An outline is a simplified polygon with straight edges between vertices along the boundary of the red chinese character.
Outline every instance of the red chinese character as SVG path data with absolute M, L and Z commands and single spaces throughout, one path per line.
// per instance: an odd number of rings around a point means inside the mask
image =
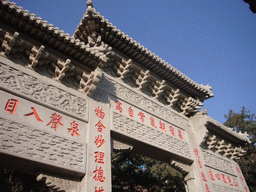
M 183 139 L 183 137 L 181 133 L 181 130 L 178 130 L 178 135 L 180 139 Z
M 214 175 L 213 174 L 211 170 L 209 170 L 209 175 L 210 173 L 211 180 L 215 181 Z
M 105 115 L 105 112 L 104 114 L 103 109 L 100 109 L 99 107 L 95 109 L 96 115 L 98 118 L 104 119 Z
M 104 188 L 103 187 L 99 187 L 99 191 L 96 186 L 95 188 L 95 192 L 104 192 Z
M 132 108 L 130 106 L 128 110 L 129 116 L 131 116 L 133 118 L 134 117 L 134 113 Z
M 233 186 L 231 179 L 228 175 L 227 177 L 230 185 Z
M 171 126 L 169 128 L 172 135 L 175 136 L 174 128 Z
M 14 99 L 9 99 L 6 104 L 5 109 L 5 110 L 11 112 L 9 113 L 14 114 L 18 105 L 19 101 Z
M 221 180 L 221 178 L 220 174 L 215 174 L 215 177 L 219 180 Z
M 75 122 L 77 121 L 73 121 L 71 124 L 71 128 L 68 128 L 69 132 L 73 131 L 72 132 L 71 135 L 74 136 L 74 134 L 79 135 L 77 136 L 81 136 L 76 132 L 79 131 L 78 127 L 80 126 Z
M 160 120 L 159 125 L 160 123 L 160 129 L 166 132 L 165 123 L 162 123 Z
M 248 190 L 246 186 L 244 186 L 244 187 L 246 191 L 247 192 L 248 192 Z
M 206 177 L 203 171 L 201 173 L 202 178 L 206 183 L 207 181 Z
M 115 100 L 116 106 L 116 110 L 118 110 L 121 114 L 123 111 L 123 110 L 121 106 L 122 104 L 118 99 L 116 102 Z
M 29 113 L 30 114 L 26 114 L 23 116 L 28 116 L 35 115 L 36 119 L 40 122 L 43 122 L 38 115 L 34 107 L 31 107 L 31 108 L 33 112 Z
M 236 167 L 237 170 L 240 175 L 241 173 L 238 167 Z
M 234 182 L 234 186 L 239 187 L 238 183 L 236 182 L 235 178 L 233 178 Z
M 96 166 L 96 170 L 92 172 L 95 173 L 95 176 L 92 178 L 96 180 L 94 181 L 98 181 L 103 182 L 105 181 L 105 177 L 103 175 L 104 173 L 104 171 L 101 166 L 98 170 L 98 166 Z
M 99 135 L 95 137 L 95 142 L 94 142 L 97 146 L 97 148 L 101 147 L 105 142 L 105 141 L 102 137 L 102 135 Z
M 140 116 L 141 121 L 144 122 L 144 120 L 145 116 L 143 112 L 139 112 L 138 116 Z
M 240 177 L 242 182 L 245 182 L 243 177 L 241 175 Z
M 197 157 L 200 158 L 199 155 L 198 151 L 195 147 L 194 150 L 194 152 Z
M 224 182 L 224 183 L 228 184 L 224 174 L 222 174 L 222 178 Z
M 202 168 L 203 168 L 202 165 L 201 161 L 199 160 L 201 159 L 198 159 L 199 167 Z
M 102 124 L 101 120 L 94 126 L 99 127 L 97 128 L 98 132 L 102 132 L 103 128 L 106 129 L 106 127 Z
M 104 159 L 105 153 L 103 152 L 97 152 L 99 151 L 93 153 L 95 153 L 95 162 L 98 163 L 104 164 Z
M 150 121 L 151 126 L 152 126 L 156 128 L 158 127 L 155 125 L 155 121 L 153 117 L 152 118 L 151 116 Z
M 51 124 L 52 124 L 51 128 L 55 129 L 56 132 L 57 130 L 58 125 L 64 126 L 63 125 L 60 121 L 61 121 L 62 117 L 61 115 L 57 115 L 55 112 L 53 115 L 52 113 L 51 120 L 47 125 L 47 126 Z
M 209 187 L 206 183 L 205 188 L 206 186 L 206 192 L 210 192 Z

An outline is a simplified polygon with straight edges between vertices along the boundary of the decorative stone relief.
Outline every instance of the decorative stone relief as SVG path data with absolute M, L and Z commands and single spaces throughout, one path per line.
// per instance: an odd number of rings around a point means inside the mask
M 51 189 L 58 192 L 79 192 L 79 183 L 78 181 L 74 181 L 58 177 L 50 176 L 52 175 L 43 174 L 39 174 L 36 179 L 37 181 L 41 181 L 45 182 L 45 185 Z
M 159 131 L 152 127 L 149 127 L 130 118 L 124 116 L 117 113 L 113 112 L 113 130 L 117 132 L 133 138 L 136 138 L 138 140 L 170 152 L 191 159 L 190 147 L 189 147 L 188 143 L 182 141 L 164 133 L 164 132 Z
M 52 164 L 52 163 L 56 166 L 71 169 L 75 169 L 80 172 L 85 169 L 85 144 L 75 142 L 43 131 L 14 122 L 6 119 L 0 118 L 0 151 L 3 152 L 10 153 L 34 160 L 43 163 L 48 162 L 46 163 Z
M 113 149 L 118 150 L 128 149 L 132 150 L 133 148 L 133 146 L 129 144 L 124 143 L 120 141 L 116 140 L 113 139 L 112 142 Z
M 210 152 L 205 150 L 202 150 L 202 154 L 204 158 L 205 164 L 209 166 L 223 171 L 223 172 L 227 172 L 232 174 L 236 174 L 235 173 L 233 169 L 232 163 L 228 160 L 225 159 Z
M 105 74 L 104 75 L 101 79 L 101 81 L 98 85 L 98 87 L 107 91 L 111 94 L 113 94 L 118 97 L 123 99 L 143 109 L 148 112 L 165 119 L 165 120 L 174 124 L 184 129 L 190 128 L 189 127 L 189 121 L 181 116 L 180 116 L 168 109 L 156 103 L 142 95 L 141 95 L 136 92 L 129 89 L 117 82 L 113 80 Z
M 83 99 L 63 90 L 56 87 L 52 85 L 43 83 L 38 79 L 32 76 L 21 71 L 19 71 L 11 67 L 0 63 L 0 82 L 1 86 L 5 88 L 15 92 L 24 94 L 33 98 L 41 102 L 43 102 L 52 106 L 66 111 L 83 118 L 87 115 L 87 100 Z
M 231 188 L 227 186 L 222 185 L 213 183 L 212 185 L 214 190 L 214 192 L 242 192 L 242 191 L 237 189 Z

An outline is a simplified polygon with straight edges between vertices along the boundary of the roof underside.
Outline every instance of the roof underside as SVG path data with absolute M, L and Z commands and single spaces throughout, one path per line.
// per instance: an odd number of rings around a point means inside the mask
M 176 69 L 156 55 L 143 46 L 138 43 L 127 35 L 122 32 L 106 19 L 98 12 L 92 7 L 91 0 L 86 3 L 88 7 L 86 13 L 79 24 L 74 34 L 74 36 L 87 44 L 88 42 L 88 38 L 92 33 L 96 31 L 101 37 L 101 41 L 122 53 L 148 69 L 175 86 L 181 90 L 187 93 L 193 97 L 198 97 L 202 101 L 209 98 L 214 96 L 211 90 L 211 86 L 203 86 L 196 83 L 192 80 Z

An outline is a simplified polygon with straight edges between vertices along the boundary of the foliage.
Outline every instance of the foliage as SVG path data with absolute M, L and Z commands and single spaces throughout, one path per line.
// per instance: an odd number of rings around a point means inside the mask
M 245 132 L 246 130 L 248 134 L 251 142 L 248 146 L 247 152 L 243 157 L 238 160 L 237 161 L 241 169 L 249 187 L 251 191 L 256 191 L 256 150 L 255 146 L 256 142 L 256 116 L 244 107 L 242 107 L 242 109 L 240 113 L 234 113 L 231 109 L 228 114 L 229 115 L 225 115 L 226 121 L 224 124 L 225 126 L 234 128 L 236 131 L 240 131 Z
M 36 177 L 32 175 L 27 174 L 18 172 L 12 170 L 4 169 L 0 169 L 1 173 L 0 174 L 1 178 L 0 179 L 1 192 L 54 192 L 47 187 L 46 187 L 44 183 L 38 182 L 36 181 Z
M 162 163 L 156 160 L 136 154 L 133 150 L 128 149 L 124 150 L 115 150 L 112 154 L 112 192 L 131 191 L 133 192 L 137 191 L 148 192 L 176 192 L 180 192 L 185 191 L 184 183 L 181 175 L 176 171 L 167 163 Z
M 250 10 L 254 13 L 256 13 L 256 1 L 254 0 L 242 0 L 245 2 L 249 4 L 250 6 Z

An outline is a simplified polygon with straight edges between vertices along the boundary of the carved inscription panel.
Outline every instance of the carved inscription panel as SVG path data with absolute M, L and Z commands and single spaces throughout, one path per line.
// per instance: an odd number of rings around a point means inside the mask
M 21 157 L 35 161 L 52 165 L 58 167 L 67 169 L 81 173 L 85 173 L 85 153 L 86 145 L 81 143 L 76 142 L 47 132 L 12 121 L 0 117 L 0 152 Z
M 154 146 L 170 152 L 184 157 L 190 159 L 191 159 L 191 154 L 189 144 L 179 139 L 167 134 L 160 130 L 155 129 L 157 128 L 147 126 L 128 117 L 126 117 L 116 112 L 113 112 L 113 125 L 112 130 L 143 142 Z
M 74 115 L 80 118 L 84 118 L 87 117 L 88 112 L 88 105 L 87 100 L 70 93 L 61 89 L 54 85 L 58 83 L 52 80 L 48 79 L 48 81 L 53 81 L 53 85 L 46 82 L 42 82 L 41 77 L 40 79 L 26 72 L 21 71 L 14 68 L 15 67 L 8 66 L 0 62 L 0 87 L 2 87 L 13 92 L 21 94 L 36 100 L 42 103 L 66 112 L 72 115 Z M 31 74 L 34 71 L 30 71 Z M 27 68 L 23 70 L 28 70 Z M 57 84 L 61 85 L 60 83 Z
M 139 107 L 145 111 L 159 117 L 164 119 L 169 122 L 174 124 L 184 129 L 188 129 L 191 127 L 187 118 L 180 115 L 170 109 L 168 109 L 154 101 L 145 95 L 144 96 L 138 93 L 135 89 L 131 87 L 127 88 L 123 83 L 119 82 L 118 83 L 115 79 L 108 75 L 104 73 L 98 86 L 99 87 L 104 90 L 115 96 L 124 100 L 134 105 Z
M 220 156 L 214 154 L 208 151 L 204 150 L 202 150 L 202 154 L 204 158 L 205 164 L 211 167 L 221 170 L 225 172 L 227 172 L 231 174 L 235 174 L 232 164 L 228 159 L 225 159 Z

